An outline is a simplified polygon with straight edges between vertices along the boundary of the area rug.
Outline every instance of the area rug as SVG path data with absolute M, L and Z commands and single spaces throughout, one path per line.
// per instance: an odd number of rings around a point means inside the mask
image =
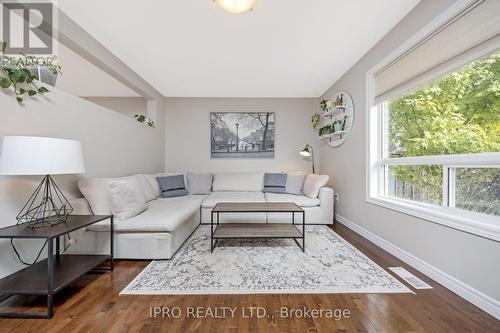
M 210 227 L 201 225 L 191 236 L 171 260 L 154 260 L 119 294 L 162 295 L 187 294 L 244 294 L 267 293 L 412 293 L 408 288 L 326 226 L 306 226 L 306 250 L 304 254 L 292 239 L 250 240 L 220 240 L 212 255 L 210 251 Z

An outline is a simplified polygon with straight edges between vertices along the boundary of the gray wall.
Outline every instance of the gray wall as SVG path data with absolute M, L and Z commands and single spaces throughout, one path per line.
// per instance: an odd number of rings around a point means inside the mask
M 5 135 L 25 135 L 75 139 L 82 141 L 85 162 L 88 176 L 121 176 L 135 173 L 158 172 L 164 170 L 164 131 L 162 114 L 159 114 L 158 126 L 154 129 L 122 115 L 54 88 L 50 87 L 51 92 L 42 97 L 27 98 L 24 106 L 18 106 L 13 95 L 7 95 L 3 88 L 0 92 L 0 142 Z M 22 177 L 0 176 L 0 227 L 16 224 L 15 217 L 42 177 Z M 16 259 L 8 241 L 1 240 L 0 245 L 0 278 L 23 267 Z M 70 197 L 80 196 L 76 186 L 77 176 L 56 176 L 56 181 Z M 31 262 L 41 246 L 37 241 L 18 241 L 20 252 L 25 259 Z
M 355 117 L 353 131 L 343 146 L 335 149 L 325 146 L 321 147 L 321 172 L 331 176 L 331 184 L 340 195 L 337 213 L 380 237 L 474 288 L 497 300 L 500 300 L 500 286 L 499 282 L 500 272 L 500 243 L 479 237 L 473 235 L 367 203 L 365 199 L 366 136 L 366 97 L 365 76 L 367 71 L 414 34 L 454 1 L 448 0 L 424 0 L 386 36 L 324 94 L 323 98 L 328 98 L 338 91 L 347 91 L 352 95 L 355 106 Z
M 291 171 L 302 170 L 306 172 L 311 172 L 311 163 L 301 158 L 299 152 L 308 143 L 312 145 L 319 144 L 311 125 L 311 116 L 315 100 L 306 98 L 166 98 L 166 144 L 165 163 L 167 171 L 177 172 L 182 171 L 208 172 L 225 171 Z M 210 134 L 209 113 L 216 111 L 268 111 L 275 112 L 275 159 L 210 159 Z
M 128 117 L 133 118 L 136 114 L 143 115 L 147 115 L 147 99 L 140 97 L 81 97 L 84 99 L 98 105 L 102 106 L 106 108 L 117 112 Z

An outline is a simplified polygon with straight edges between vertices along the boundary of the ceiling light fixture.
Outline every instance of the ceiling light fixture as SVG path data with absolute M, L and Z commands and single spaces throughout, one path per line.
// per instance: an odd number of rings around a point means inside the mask
M 256 0 L 214 0 L 221 8 L 228 12 L 232 14 L 240 14 L 245 13 L 251 10 L 252 10 Z

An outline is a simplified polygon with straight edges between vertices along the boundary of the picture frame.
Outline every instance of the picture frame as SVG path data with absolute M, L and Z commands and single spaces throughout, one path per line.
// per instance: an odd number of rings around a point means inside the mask
M 274 158 L 275 148 L 275 113 L 266 111 L 258 111 L 254 112 L 210 112 L 210 134 L 211 158 L 216 159 L 263 159 Z

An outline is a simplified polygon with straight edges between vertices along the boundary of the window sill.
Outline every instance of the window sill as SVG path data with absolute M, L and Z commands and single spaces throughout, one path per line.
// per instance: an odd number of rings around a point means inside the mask
M 400 199 L 380 196 L 376 197 L 367 197 L 367 202 L 373 204 L 396 211 L 443 225 L 452 228 L 496 241 L 500 241 L 500 218 L 483 214 L 471 212 L 456 208 L 442 207 Z

